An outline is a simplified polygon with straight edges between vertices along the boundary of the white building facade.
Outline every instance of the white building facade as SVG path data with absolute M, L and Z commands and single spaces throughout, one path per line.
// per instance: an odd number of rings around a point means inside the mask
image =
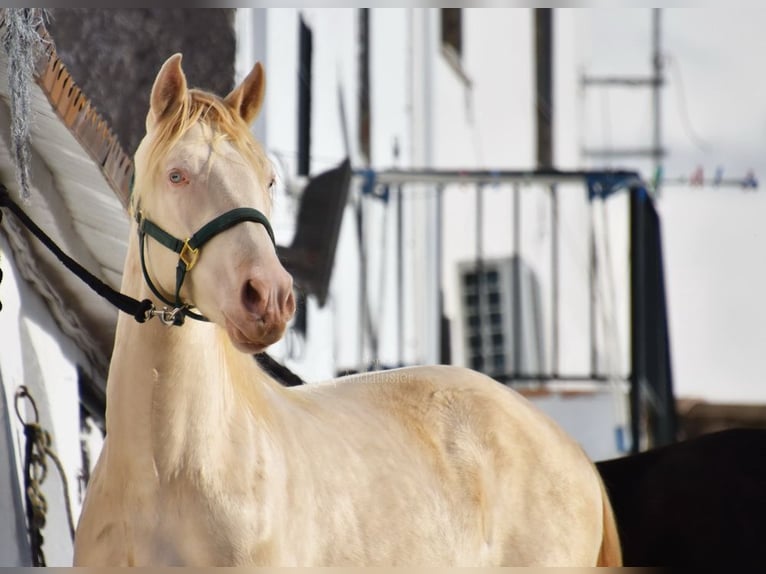
M 309 381 L 325 380 L 345 370 L 440 362 L 441 312 L 449 322 L 450 363 L 472 366 L 466 352 L 458 269 L 468 261 L 509 258 L 519 246 L 520 256 L 537 280 L 540 330 L 543 343 L 536 375 L 560 374 L 584 378 L 597 371 L 612 383 L 545 384 L 546 393 L 533 398 L 579 438 L 595 459 L 619 455 L 626 446 L 625 379 L 629 371 L 627 202 L 620 197 L 593 208 L 586 200 L 585 186 L 570 184 L 558 186 L 559 231 L 558 299 L 553 303 L 551 196 L 548 187 L 532 183 L 518 186 L 520 216 L 513 220 L 514 189 L 506 184 L 473 185 L 445 181 L 440 184 L 403 185 L 402 221 L 397 221 L 397 186 L 375 188 L 387 201 L 362 194 L 361 178 L 357 178 L 342 224 L 328 304 L 321 310 L 309 296 L 306 339 L 291 334 L 272 353 Z M 533 170 L 535 166 L 534 10 L 460 9 L 460 50 L 443 42 L 441 9 L 369 9 L 370 169 L 427 168 L 454 170 Z M 279 244 L 290 243 L 298 200 L 283 190 L 296 188 L 299 32 L 300 18 L 312 31 L 311 175 L 338 164 L 348 154 L 356 171 L 367 168 L 358 139 L 360 75 L 360 9 L 239 9 L 238 14 L 238 75 L 243 76 L 256 60 L 264 61 L 267 77 L 266 101 L 256 131 L 281 167 L 282 186 L 276 197 L 275 227 Z M 577 20 L 574 12 L 557 10 L 554 35 L 554 159 L 558 169 L 580 168 L 577 111 Z M 594 245 L 602 269 L 593 294 L 589 286 L 590 221 L 598 234 Z M 361 209 L 368 310 L 360 300 L 360 246 L 356 209 Z M 401 248 L 397 243 L 397 229 L 403 230 Z M 567 408 L 545 406 L 562 400 Z M 441 287 L 444 307 L 438 306 Z M 560 387 L 577 393 L 558 393 Z

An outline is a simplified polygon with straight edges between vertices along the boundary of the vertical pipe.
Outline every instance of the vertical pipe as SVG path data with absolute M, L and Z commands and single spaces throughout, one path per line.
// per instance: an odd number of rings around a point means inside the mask
M 551 279 L 552 283 L 551 294 L 551 370 L 553 378 L 558 377 L 559 371 L 559 215 L 558 192 L 556 184 L 550 186 L 551 202 Z
M 299 51 L 298 74 L 298 158 L 297 175 L 309 176 L 310 171 L 310 139 L 311 121 L 312 73 L 311 75 L 313 45 L 312 32 L 301 15 L 299 22 Z
M 645 294 L 644 290 L 645 262 L 644 244 L 645 236 L 643 195 L 647 192 L 641 187 L 631 187 L 630 192 L 630 291 L 631 345 L 630 404 L 632 442 L 631 453 L 638 453 L 640 449 L 640 442 L 642 409 L 642 386 L 644 382 L 646 369 L 645 352 L 646 339 L 645 324 Z
M 538 167 L 543 168 L 552 167 L 553 163 L 553 35 L 553 12 L 551 8 L 537 8 L 534 13 L 535 19 L 536 87 L 535 105 L 537 122 L 537 159 Z
M 553 10 L 549 8 L 539 8 L 534 11 L 536 81 L 535 106 L 537 126 L 536 141 L 538 169 L 553 168 L 553 127 L 554 111 L 553 88 Z M 558 195 L 555 185 L 550 185 L 551 209 L 551 337 L 551 370 L 554 377 L 559 373 L 559 228 Z
M 487 319 L 485 316 L 484 293 L 484 263 L 483 234 L 484 221 L 483 216 L 483 196 L 484 186 L 482 183 L 478 183 L 475 190 L 475 242 L 476 246 L 475 257 L 475 271 L 476 275 L 475 290 L 477 304 L 476 309 L 478 321 L 477 333 L 480 338 L 480 356 L 482 359 L 482 371 L 485 367 L 484 358 L 487 356 L 486 351 L 487 346 L 485 339 L 484 332 Z
M 371 163 L 371 142 L 370 83 L 370 21 L 369 8 L 360 8 L 358 14 L 359 18 L 358 37 L 358 139 L 361 162 L 366 166 Z
M 451 364 L 451 350 L 450 331 L 447 320 L 444 314 L 443 263 L 443 237 L 444 187 L 442 184 L 438 184 L 435 191 L 436 195 L 436 230 L 435 234 L 436 240 L 435 251 L 437 283 L 438 287 L 438 314 L 439 328 L 438 332 L 439 340 L 439 364 Z
M 660 167 L 663 153 L 662 148 L 661 117 L 661 88 L 663 81 L 663 65 L 661 49 L 661 8 L 652 8 L 652 18 L 653 22 L 652 29 L 653 44 L 652 59 L 653 74 L 652 93 L 653 123 L 653 142 L 654 168 L 655 174 Z
M 403 221 L 403 189 L 401 184 L 397 188 L 396 224 L 397 226 L 396 238 L 396 259 L 397 319 L 397 355 L 399 366 L 405 365 L 404 354 L 404 295 L 403 232 L 404 228 Z
M 513 287 L 512 312 L 513 368 L 514 378 L 523 378 L 522 359 L 522 348 L 523 326 L 522 318 L 521 279 L 522 266 L 521 261 L 521 195 L 518 182 L 513 185 L 513 259 L 512 274 Z
M 589 244 L 588 253 L 588 276 L 589 298 L 589 334 L 590 356 L 590 374 L 595 377 L 598 369 L 597 346 L 596 336 L 597 330 L 596 305 L 596 283 L 598 272 L 597 267 L 594 225 L 593 222 L 593 202 L 601 200 L 594 198 L 588 203 L 588 240 Z
M 360 192 L 357 197 L 357 202 L 355 208 L 356 224 L 359 254 L 359 292 L 358 305 L 359 327 L 358 354 L 358 371 L 367 371 L 367 363 L 365 353 L 369 328 L 368 314 L 367 273 L 367 265 L 366 246 L 364 234 L 364 195 Z
M 369 60 L 369 8 L 359 8 L 358 13 L 358 22 L 357 45 L 358 53 L 357 70 L 357 140 L 360 161 L 365 167 L 370 165 L 370 125 Z M 362 370 L 369 370 L 370 363 L 375 364 L 378 359 L 378 350 L 377 337 L 373 332 L 372 319 L 369 306 L 369 289 L 367 251 L 364 235 L 364 197 L 361 193 L 358 198 L 357 211 L 357 221 L 360 250 L 360 295 L 359 306 L 361 335 L 360 340 L 360 354 Z M 365 361 L 365 348 L 369 341 L 369 361 Z

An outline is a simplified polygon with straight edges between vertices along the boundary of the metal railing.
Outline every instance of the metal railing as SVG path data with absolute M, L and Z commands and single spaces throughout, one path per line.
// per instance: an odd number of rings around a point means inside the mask
M 354 175 L 363 192 L 362 196 L 395 198 L 398 240 L 397 263 L 401 266 L 402 257 L 401 224 L 403 201 L 413 188 L 429 188 L 433 194 L 439 227 L 436 237 L 436 254 L 440 278 L 444 256 L 442 242 L 443 198 L 445 188 L 454 185 L 476 185 L 476 260 L 479 265 L 484 256 L 482 240 L 483 198 L 485 187 L 509 186 L 513 196 L 511 213 L 513 232 L 510 248 L 512 255 L 521 255 L 521 207 L 523 190 L 529 186 L 546 187 L 551 195 L 552 238 L 550 243 L 551 311 L 551 359 L 549 372 L 526 373 L 518 371 L 515 364 L 513 371 L 493 377 L 507 385 L 522 382 L 604 382 L 620 380 L 629 382 L 633 453 L 639 450 L 640 436 L 649 434 L 649 443 L 656 445 L 675 441 L 676 426 L 665 299 L 661 239 L 659 233 L 659 220 L 645 185 L 637 173 L 628 171 L 486 170 L 389 169 L 380 171 L 366 170 L 356 171 Z M 566 373 L 559 370 L 559 277 L 558 194 L 562 185 L 580 183 L 589 200 L 606 200 L 619 191 L 630 195 L 630 368 L 627 374 L 605 374 L 596 367 L 594 321 L 590 320 L 591 360 L 590 373 Z M 433 296 L 440 306 L 439 321 L 432 331 L 442 338 L 441 283 L 439 278 L 440 289 Z M 399 361 L 401 365 L 403 343 L 401 331 L 398 335 Z M 516 287 L 514 307 L 519 311 L 519 291 Z M 402 286 L 400 266 L 396 271 L 399 290 Z M 514 341 L 519 337 L 520 329 L 517 323 L 513 332 Z M 401 315 L 397 320 L 400 331 L 403 320 Z M 589 265 L 594 263 L 590 252 Z

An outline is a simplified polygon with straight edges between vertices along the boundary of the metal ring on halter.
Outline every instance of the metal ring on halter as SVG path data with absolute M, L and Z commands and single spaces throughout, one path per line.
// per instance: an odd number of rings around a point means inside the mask
M 183 314 L 187 307 L 174 307 L 172 310 L 167 307 L 163 307 L 162 309 L 158 310 L 155 308 L 149 311 L 151 317 L 157 316 L 161 322 L 166 325 L 175 325 L 179 314 Z

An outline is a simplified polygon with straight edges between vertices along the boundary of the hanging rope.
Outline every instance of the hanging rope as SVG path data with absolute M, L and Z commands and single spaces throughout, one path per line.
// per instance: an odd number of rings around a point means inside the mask
M 42 491 L 42 485 L 48 475 L 47 459 L 50 458 L 54 463 L 59 473 L 64 491 L 64 498 L 71 539 L 74 540 L 75 531 L 67 478 L 61 461 L 51 446 L 52 443 L 50 433 L 39 424 L 39 412 L 35 401 L 28 391 L 27 386 L 19 386 L 15 393 L 15 409 L 17 417 L 24 427 L 25 440 L 24 477 L 24 487 L 28 529 L 30 541 L 33 566 L 46 566 L 43 550 L 44 539 L 42 531 L 46 524 L 48 507 L 46 498 Z M 34 420 L 29 422 L 21 415 L 20 404 L 23 399 L 28 400 L 34 412 Z
M 45 42 L 40 33 L 48 19 L 47 11 L 43 9 L 23 8 L 19 9 L 5 8 L 2 14 L 5 29 L 2 39 L 3 46 L 8 58 L 8 81 L 10 92 L 11 132 L 11 149 L 16 165 L 16 179 L 21 191 L 21 196 L 24 201 L 30 200 L 30 164 L 31 160 L 30 141 L 31 107 L 30 85 L 33 80 L 35 64 Z

